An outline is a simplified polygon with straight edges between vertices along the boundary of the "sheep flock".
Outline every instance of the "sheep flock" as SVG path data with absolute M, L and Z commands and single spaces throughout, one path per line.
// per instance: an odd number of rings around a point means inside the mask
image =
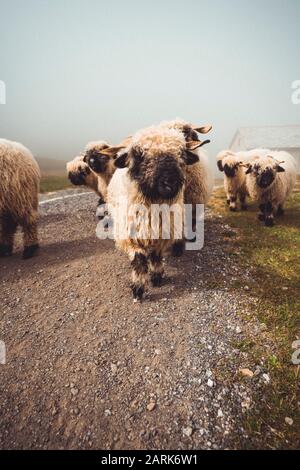
M 176 119 L 145 128 L 126 138 L 116 146 L 101 140 L 88 143 L 82 153 L 67 164 L 67 174 L 73 185 L 85 185 L 99 196 L 98 218 L 100 223 L 107 219 L 108 214 L 116 247 L 127 255 L 131 264 L 132 277 L 131 286 L 134 301 L 141 301 L 149 281 L 157 288 L 163 283 L 164 261 L 169 251 L 175 256 L 182 256 L 187 241 L 193 244 L 199 216 L 198 207 L 207 205 L 213 188 L 213 175 L 207 154 L 201 147 L 210 143 L 206 138 L 213 126 L 195 125 L 180 119 Z M 259 210 L 258 219 L 268 227 L 274 226 L 274 217 L 283 215 L 285 202 L 290 195 L 296 182 L 297 172 L 295 159 L 289 153 L 265 149 L 255 149 L 235 153 L 230 150 L 224 150 L 217 155 L 217 167 L 224 175 L 224 186 L 230 211 L 247 210 L 248 198 L 256 203 Z M 35 254 L 39 247 L 37 228 L 40 174 L 38 166 L 30 151 L 18 143 L 0 139 L 0 220 L 1 224 L 0 257 L 9 256 L 13 253 L 14 235 L 18 226 L 22 227 L 24 243 L 23 258 L 29 258 Z M 185 230 L 188 212 L 190 223 L 188 234 Z

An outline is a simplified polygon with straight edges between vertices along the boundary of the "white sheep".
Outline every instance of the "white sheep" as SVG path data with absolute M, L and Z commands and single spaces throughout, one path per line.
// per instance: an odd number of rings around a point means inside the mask
M 167 249 L 171 247 L 175 239 L 180 238 L 174 229 L 173 223 L 171 223 L 169 238 L 163 238 L 162 233 L 156 238 L 151 237 L 151 212 L 153 204 L 164 204 L 168 207 L 176 207 L 183 214 L 184 194 L 184 187 L 187 166 L 197 163 L 199 157 L 189 150 L 201 145 L 201 143 L 186 142 L 182 132 L 172 129 L 157 126 L 148 128 L 137 133 L 132 139 L 125 152 L 119 153 L 120 147 L 116 147 L 116 155 L 115 164 L 119 169 L 114 174 L 108 187 L 108 204 L 114 220 L 116 246 L 128 254 L 132 265 L 132 290 L 135 301 L 142 299 L 149 272 L 153 286 L 158 286 L 162 283 L 163 267 L 163 256 Z M 145 237 L 137 236 L 131 236 L 130 227 L 132 216 L 131 212 L 132 208 L 140 205 L 147 211 L 139 218 L 138 233 L 144 233 Z M 121 229 L 126 235 L 123 239 L 119 233 L 120 225 L 124 225 Z M 120 207 L 124 207 L 125 213 L 120 217 Z M 114 149 L 107 149 L 111 155 Z M 179 231 L 182 236 L 182 224 Z M 126 206 L 121 205 L 126 200 Z
M 196 220 L 196 206 L 200 204 L 207 205 L 212 192 L 214 179 L 212 170 L 209 164 L 207 154 L 201 147 L 205 144 L 209 143 L 210 141 L 206 140 L 193 152 L 198 156 L 198 160 L 195 164 L 186 167 L 186 178 L 184 196 L 184 204 L 191 204 L 193 209 L 193 230 L 195 230 Z M 171 121 L 163 121 L 159 126 L 167 128 L 176 129 L 183 134 L 186 142 L 199 141 L 199 134 L 206 134 L 211 131 L 212 126 L 201 126 L 192 124 L 179 118 Z M 174 256 L 181 256 L 184 249 L 184 240 L 179 240 L 172 246 L 172 252 Z
M 37 163 L 29 150 L 19 143 L 9 141 L 4 139 L 0 139 L 0 215 L 1 227 L 0 250 L 0 256 L 10 256 L 12 253 L 15 233 L 19 224 L 23 230 L 23 242 L 24 244 L 23 257 L 25 259 L 32 257 L 39 247 L 38 240 L 37 226 L 38 210 L 38 198 L 40 179 L 40 171 Z
M 100 151 L 109 147 L 109 145 L 104 141 L 97 141 L 88 143 L 82 154 L 76 157 L 71 161 L 67 163 L 67 169 L 68 177 L 73 185 L 84 185 L 88 187 L 98 194 L 100 198 L 99 203 L 100 205 L 106 200 L 107 194 L 107 186 L 115 169 L 113 165 L 103 165 L 103 171 L 97 173 L 92 169 L 88 163 L 89 158 L 93 162 L 98 156 Z
M 285 202 L 290 195 L 295 185 L 297 176 L 297 165 L 293 156 L 286 152 L 282 151 L 273 151 L 264 156 L 257 155 L 255 159 L 245 165 L 246 169 L 246 182 L 247 190 L 251 198 L 259 203 L 260 212 L 259 216 L 259 220 L 264 221 L 266 226 L 270 227 L 274 225 L 274 216 L 278 216 L 283 215 Z
M 242 210 L 246 210 L 247 208 L 246 198 L 248 194 L 246 186 L 246 170 L 243 165 L 260 156 L 267 154 L 270 151 L 266 149 L 253 149 L 255 150 L 237 152 L 235 153 L 229 150 L 224 150 L 217 155 L 217 165 L 220 171 L 224 172 L 224 187 L 227 199 L 227 203 L 231 211 L 237 211 L 237 200 L 240 200 Z
M 93 173 L 89 167 L 84 161 L 84 155 L 79 155 L 72 160 L 68 162 L 66 166 L 68 177 L 72 184 L 76 186 L 80 186 L 83 185 L 88 187 L 94 191 L 101 197 L 98 187 L 98 177 Z

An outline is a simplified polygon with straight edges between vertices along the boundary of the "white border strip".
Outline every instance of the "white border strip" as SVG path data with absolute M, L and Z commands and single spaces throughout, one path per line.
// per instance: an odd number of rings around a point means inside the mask
M 51 199 L 45 200 L 40 202 L 39 205 L 45 205 L 45 204 L 53 202 L 70 198 L 77 197 L 85 195 L 89 195 L 93 193 L 90 192 L 86 192 L 82 193 L 78 193 L 70 195 L 63 196 L 57 197 Z
M 84 192 L 82 193 L 76 193 L 71 195 L 61 196 L 46 200 L 39 202 L 40 207 L 42 205 L 57 201 L 71 198 L 76 197 L 81 197 L 79 196 L 94 194 L 91 192 Z M 214 185 L 213 190 L 222 188 L 224 186 L 220 185 L 219 186 L 215 186 Z

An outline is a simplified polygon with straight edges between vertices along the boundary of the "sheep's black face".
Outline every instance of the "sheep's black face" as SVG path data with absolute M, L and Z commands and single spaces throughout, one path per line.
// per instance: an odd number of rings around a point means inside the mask
M 182 188 L 185 180 L 183 170 L 184 162 L 182 159 L 182 164 L 175 158 L 171 155 L 167 155 L 165 154 L 154 157 L 152 156 L 148 157 L 140 152 L 135 151 L 130 153 L 131 163 L 129 167 L 129 173 L 132 179 L 136 181 L 140 189 L 144 196 L 152 201 L 163 200 L 171 200 L 175 198 Z
M 87 167 L 86 168 L 76 172 L 69 172 L 68 175 L 69 180 L 70 180 L 73 185 L 84 185 L 86 184 L 85 180 L 87 175 L 90 174 L 91 170 Z
M 109 159 L 110 158 L 106 155 L 101 154 L 100 152 L 95 149 L 92 149 L 87 151 L 85 155 L 84 160 L 95 173 L 103 173 L 106 171 Z
M 187 125 L 183 127 L 183 132 L 186 142 L 196 141 L 200 141 L 198 133 L 193 129 L 189 126 Z
M 238 164 L 230 165 L 226 163 L 223 168 L 224 171 L 226 176 L 230 178 L 232 178 L 236 175 L 238 168 Z
M 264 189 L 268 187 L 272 184 L 275 179 L 275 175 L 276 177 L 274 170 L 270 168 L 268 168 L 257 174 L 256 178 L 257 184 L 260 188 Z
M 265 189 L 271 186 L 275 180 L 277 173 L 284 172 L 285 170 L 280 164 L 270 165 L 266 165 L 258 163 L 252 165 L 249 164 L 247 169 L 246 174 L 251 174 L 255 179 L 257 184 L 261 189 Z

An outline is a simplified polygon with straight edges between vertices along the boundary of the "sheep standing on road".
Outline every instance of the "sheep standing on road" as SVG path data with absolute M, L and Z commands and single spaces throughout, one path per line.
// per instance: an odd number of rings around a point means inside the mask
M 68 177 L 72 184 L 76 186 L 79 185 L 83 185 L 88 187 L 98 194 L 100 198 L 99 204 L 103 204 L 106 199 L 107 193 L 107 187 L 112 175 L 112 172 L 108 171 L 108 165 L 102 167 L 103 172 L 96 173 L 88 163 L 90 159 L 92 163 L 100 156 L 100 151 L 109 147 L 107 143 L 103 141 L 99 141 L 95 142 L 90 142 L 86 147 L 82 155 L 76 157 L 71 161 L 67 163 L 67 169 Z M 116 169 L 112 165 L 113 171 Z
M 98 180 L 97 176 L 93 173 L 89 167 L 84 161 L 84 154 L 79 156 L 75 157 L 72 161 L 68 162 L 66 167 L 67 169 L 68 177 L 71 183 L 75 186 L 86 186 L 90 188 L 94 191 L 100 196 L 98 189 Z
M 284 204 L 291 193 L 296 182 L 297 174 L 297 167 L 295 159 L 289 153 L 282 151 L 273 151 L 264 156 L 259 156 L 249 163 L 246 164 L 246 180 L 247 190 L 251 198 L 259 202 L 260 213 L 259 220 L 264 221 L 265 225 L 271 227 L 274 225 L 274 216 L 279 216 L 284 214 Z
M 186 177 L 184 195 L 184 204 L 191 204 L 193 208 L 193 230 L 195 230 L 196 220 L 196 206 L 199 204 L 207 204 L 211 195 L 213 187 L 213 173 L 210 167 L 206 153 L 202 149 L 198 148 L 193 151 L 198 156 L 198 160 L 195 164 L 186 167 Z M 199 141 L 199 134 L 206 134 L 211 131 L 212 126 L 196 126 L 178 118 L 172 121 L 164 121 L 159 125 L 166 128 L 175 129 L 182 133 L 186 141 L 186 142 Z M 181 256 L 184 249 L 184 240 L 175 241 L 172 251 L 174 256 Z M 201 147 L 205 144 L 211 142 L 207 140 L 202 143 Z
M 269 152 L 269 150 L 263 149 L 257 149 L 249 151 L 243 151 L 235 153 L 229 150 L 222 151 L 217 156 L 217 165 L 220 171 L 224 172 L 224 187 L 226 194 L 228 204 L 231 211 L 237 211 L 237 201 L 240 200 L 242 210 L 246 210 L 247 206 L 246 199 L 248 195 L 246 184 L 246 170 L 243 165 L 260 156 L 262 156 Z
M 184 198 L 185 204 L 206 204 L 209 200 L 213 187 L 213 174 L 208 162 L 207 154 L 201 149 L 199 148 L 194 151 L 199 157 L 198 161 L 194 165 L 186 167 L 186 180 Z M 212 128 L 212 126 L 194 126 L 187 122 L 180 119 L 177 119 L 173 121 L 166 121 L 161 123 L 160 126 L 178 130 L 178 131 L 182 132 L 185 138 L 186 142 L 196 141 L 200 142 L 198 134 L 207 134 Z M 202 142 L 201 148 L 205 144 L 211 142 L 208 140 Z
M 218 167 L 220 170 L 224 172 L 224 187 L 226 194 L 227 199 L 227 203 L 231 211 L 237 211 L 237 201 L 239 197 L 241 205 L 241 210 L 247 210 L 246 198 L 247 194 L 246 183 L 246 169 L 239 164 L 244 161 L 242 154 L 240 157 L 229 151 L 225 151 L 220 153 L 217 157 Z
M 40 179 L 40 171 L 37 163 L 29 150 L 19 143 L 6 140 L 0 138 L 0 215 L 1 227 L 0 250 L 0 257 L 10 256 L 13 250 L 14 236 L 19 224 L 23 230 L 23 241 L 24 245 L 23 254 L 24 259 L 30 258 L 34 255 L 38 248 L 37 220 L 38 216 L 38 198 Z
M 137 133 L 132 139 L 125 152 L 119 154 L 120 148 L 116 147 L 116 155 L 115 164 L 118 169 L 114 174 L 108 187 L 108 201 L 113 217 L 115 230 L 120 221 L 120 216 L 116 215 L 119 202 L 123 200 L 127 201 L 125 210 L 130 212 L 132 207 L 140 205 L 147 210 L 139 220 L 138 234 L 145 233 L 146 237 L 131 236 L 130 227 L 131 213 L 127 212 L 122 220 L 124 220 L 126 237 L 122 239 L 115 231 L 115 238 L 117 247 L 128 254 L 132 264 L 132 289 L 134 300 L 142 300 L 149 273 L 151 281 L 154 286 L 161 286 L 163 271 L 163 256 L 166 251 L 174 242 L 175 233 L 173 223 L 171 223 L 170 238 L 164 239 L 161 230 L 158 238 L 151 237 L 151 208 L 153 204 L 163 204 L 167 207 L 176 206 L 183 214 L 184 192 L 187 166 L 194 164 L 198 161 L 199 157 L 189 150 L 201 146 L 201 142 L 193 142 L 187 143 L 182 133 L 174 129 L 170 129 L 157 126 L 146 129 Z

